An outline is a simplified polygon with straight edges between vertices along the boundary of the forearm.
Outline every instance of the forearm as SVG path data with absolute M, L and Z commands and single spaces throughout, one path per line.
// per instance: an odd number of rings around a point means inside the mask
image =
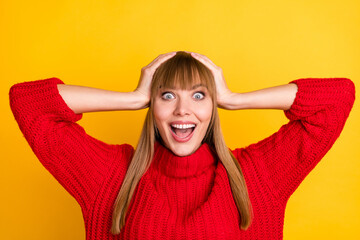
M 67 105 L 76 113 L 94 112 L 101 111 L 131 110 L 135 110 L 145 108 L 147 107 L 147 101 L 143 95 L 133 92 L 120 92 L 101 89 L 82 86 L 63 84 L 57 84 L 58 89 L 60 94 L 64 100 Z
M 231 93 L 227 99 L 221 104 L 221 107 L 227 109 L 231 110 L 244 109 L 275 109 L 288 110 L 291 106 L 295 99 L 298 88 L 295 83 L 290 83 L 292 84 L 287 84 L 271 87 L 250 92 L 240 93 Z

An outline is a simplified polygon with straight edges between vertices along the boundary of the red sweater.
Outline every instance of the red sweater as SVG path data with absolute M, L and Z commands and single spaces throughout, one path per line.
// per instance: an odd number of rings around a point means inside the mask
M 290 121 L 272 135 L 254 144 L 233 150 L 234 155 L 238 159 L 245 177 L 254 213 L 254 221 L 247 231 L 239 229 L 240 218 L 231 191 L 226 171 L 223 165 L 212 156 L 208 145 L 204 144 L 191 156 L 178 157 L 157 142 L 155 149 L 154 161 L 139 183 L 129 208 L 126 222 L 120 235 L 114 236 L 109 233 L 111 223 L 112 207 L 128 167 L 133 147 L 127 144 L 108 144 L 92 137 L 77 122 L 82 118 L 82 114 L 75 114 L 66 104 L 59 93 L 56 84 L 65 84 L 57 78 L 52 78 L 14 84 L 10 90 L 10 105 L 16 120 L 26 140 L 42 164 L 76 200 L 81 205 L 86 231 L 86 239 L 253 239 L 282 239 L 284 215 L 287 200 L 307 175 L 330 149 L 340 134 L 351 110 L 355 99 L 355 87 L 353 82 L 346 78 L 307 78 L 290 81 L 298 85 L 298 92 L 290 109 L 283 112 Z

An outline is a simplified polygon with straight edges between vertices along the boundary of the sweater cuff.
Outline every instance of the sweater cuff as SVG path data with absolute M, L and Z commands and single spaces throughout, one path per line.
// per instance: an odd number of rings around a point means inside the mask
M 297 84 L 298 88 L 294 101 L 290 109 L 284 111 L 285 116 L 291 120 L 296 120 L 300 117 L 304 117 L 310 114 L 320 110 L 329 105 L 343 104 L 344 101 L 350 101 L 354 98 L 355 94 L 354 89 L 354 83 L 350 79 L 346 78 L 303 78 L 290 81 L 289 84 L 293 83 Z
M 83 113 L 76 114 L 66 103 L 63 99 L 58 90 L 57 84 L 64 84 L 64 82 L 56 77 L 51 78 L 33 81 L 29 81 L 15 84 L 10 91 L 13 97 L 13 101 L 16 101 L 16 98 L 24 98 L 28 101 L 22 104 L 28 104 L 34 107 L 33 112 L 37 112 L 37 114 L 52 114 L 55 120 L 64 121 L 68 121 L 75 122 L 81 119 L 83 115 Z

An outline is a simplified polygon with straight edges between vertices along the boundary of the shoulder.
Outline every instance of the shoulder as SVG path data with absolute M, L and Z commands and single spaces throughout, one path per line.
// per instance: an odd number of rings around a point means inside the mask
M 250 153 L 248 148 L 241 147 L 243 148 L 236 148 L 233 150 L 230 149 L 230 150 L 237 160 L 249 159 L 250 157 Z
M 128 167 L 133 155 L 135 150 L 133 146 L 129 144 L 126 143 L 122 144 L 116 144 L 117 150 L 116 156 L 115 159 L 115 165 L 119 165 L 118 164 L 122 165 L 125 164 L 127 168 Z
M 133 154 L 135 150 L 133 146 L 129 144 L 125 143 L 124 144 L 120 144 L 116 145 L 118 149 L 118 154 L 122 157 L 132 157 Z
M 249 175 L 253 174 L 248 172 L 250 171 L 251 172 L 255 170 L 256 169 L 262 168 L 257 162 L 252 159 L 254 159 L 253 152 L 249 147 L 250 146 L 246 146 L 248 147 L 236 148 L 233 150 L 231 150 L 232 153 L 237 160 L 244 174 L 246 175 L 251 174 Z

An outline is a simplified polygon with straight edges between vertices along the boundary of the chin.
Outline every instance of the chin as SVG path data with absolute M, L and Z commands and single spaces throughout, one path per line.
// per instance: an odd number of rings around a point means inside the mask
M 178 156 L 183 157 L 190 155 L 193 153 L 193 150 L 181 149 L 171 149 L 171 150 L 174 154 Z
M 194 145 L 182 144 L 177 144 L 170 146 L 169 150 L 170 149 L 175 155 L 182 157 L 190 155 L 196 151 L 197 149 Z

